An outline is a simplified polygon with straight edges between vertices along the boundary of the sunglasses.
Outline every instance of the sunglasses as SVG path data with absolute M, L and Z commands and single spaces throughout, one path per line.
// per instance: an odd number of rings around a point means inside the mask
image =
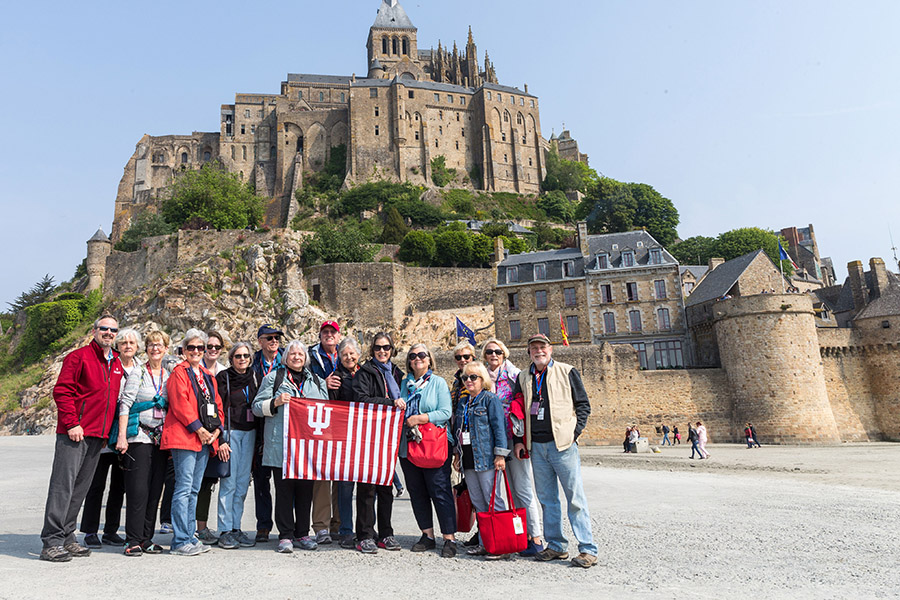
M 185 350 L 189 352 L 204 351 L 206 347 L 204 346 L 206 345 L 185 345 Z
M 500 349 L 488 349 L 484 350 L 484 355 L 488 356 L 489 355 L 503 355 L 503 351 Z
M 468 375 L 464 375 L 460 378 L 464 381 L 475 381 L 481 379 L 481 376 L 476 374 L 472 374 Z
M 377 345 L 373 345 L 374 350 L 377 351 L 390 351 L 393 349 L 392 345 L 379 345 L 375 344 Z
M 233 357 L 234 360 L 242 360 L 249 359 L 251 355 L 247 354 L 235 354 Z
M 274 341 L 272 340 L 280 341 L 281 337 L 282 336 L 276 335 L 266 335 L 268 336 L 263 336 L 264 341 Z
M 455 355 L 454 357 L 456 361 L 466 360 L 470 360 L 472 359 L 472 355 Z
M 207 344 L 207 350 L 216 351 L 220 350 L 222 349 L 222 345 Z
M 408 360 L 421 359 L 423 360 L 429 357 L 428 353 L 424 352 L 419 352 L 417 353 L 412 353 L 408 354 Z
M 102 326 L 98 326 L 96 329 L 102 332 L 106 332 L 108 331 L 112 333 L 118 333 L 119 329 L 115 327 Z

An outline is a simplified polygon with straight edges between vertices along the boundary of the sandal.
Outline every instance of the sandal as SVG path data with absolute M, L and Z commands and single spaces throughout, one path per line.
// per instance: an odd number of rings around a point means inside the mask
M 142 546 L 142 551 L 147 554 L 158 554 L 162 553 L 163 549 L 160 545 L 154 543 L 150 543 L 145 546 Z
M 141 546 L 136 544 L 125 547 L 124 554 L 127 556 L 140 556 L 143 554 L 143 550 Z

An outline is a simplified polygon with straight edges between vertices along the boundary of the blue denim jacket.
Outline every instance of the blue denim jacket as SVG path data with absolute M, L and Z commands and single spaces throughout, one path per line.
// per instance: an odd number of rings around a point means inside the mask
M 483 391 L 474 398 L 464 396 L 457 405 L 456 409 L 455 422 L 457 429 L 457 453 L 461 455 L 462 432 L 467 421 L 470 435 L 476 471 L 485 471 L 493 469 L 493 461 L 495 456 L 508 456 L 510 452 L 508 447 L 503 406 L 497 395 L 488 391 Z

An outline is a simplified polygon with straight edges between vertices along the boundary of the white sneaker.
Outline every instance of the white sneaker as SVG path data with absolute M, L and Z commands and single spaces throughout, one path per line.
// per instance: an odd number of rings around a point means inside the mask
M 171 523 L 161 523 L 159 531 L 160 534 L 170 534 L 174 532 L 173 527 Z
M 277 547 L 276 552 L 283 553 L 293 553 L 293 543 L 291 539 L 280 539 Z

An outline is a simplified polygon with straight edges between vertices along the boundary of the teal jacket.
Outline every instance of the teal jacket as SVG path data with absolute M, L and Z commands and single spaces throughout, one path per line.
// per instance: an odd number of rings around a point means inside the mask
M 451 398 L 448 385 L 444 379 L 436 375 L 432 374 L 427 384 L 422 388 L 419 403 L 419 413 L 427 415 L 430 423 L 447 429 L 448 443 L 454 442 L 449 426 L 452 410 Z M 400 384 L 402 398 L 405 402 L 415 393 L 414 386 L 416 377 L 410 372 Z M 400 441 L 399 457 L 407 457 L 407 428 L 404 423 L 403 434 Z
M 281 469 L 283 465 L 283 455 L 284 415 L 283 411 L 287 409 L 287 404 L 275 408 L 273 400 L 282 393 L 287 393 L 293 397 L 302 396 L 291 382 L 289 378 L 284 376 L 277 392 L 272 393 L 277 373 L 284 369 L 275 369 L 264 377 L 253 403 L 252 410 L 257 417 L 265 417 L 263 437 L 263 450 L 262 465 Z M 316 376 L 308 369 L 304 368 L 303 398 L 327 400 L 328 396 L 325 381 Z

